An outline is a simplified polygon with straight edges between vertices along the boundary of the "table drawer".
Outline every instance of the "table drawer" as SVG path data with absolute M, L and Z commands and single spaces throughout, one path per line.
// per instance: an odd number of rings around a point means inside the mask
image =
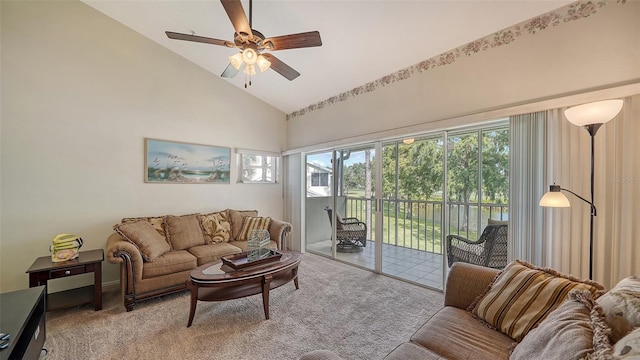
M 85 273 L 85 266 L 83 265 L 81 266 L 71 267 L 63 269 L 55 270 L 50 271 L 50 273 L 49 278 L 52 279 L 81 274 Z

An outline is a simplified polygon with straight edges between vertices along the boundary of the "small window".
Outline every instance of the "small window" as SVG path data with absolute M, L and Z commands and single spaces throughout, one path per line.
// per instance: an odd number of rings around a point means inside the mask
M 316 172 L 318 173 L 312 173 L 311 176 L 311 186 L 329 186 L 329 175 L 330 174 L 326 173 Z
M 278 183 L 279 177 L 279 155 L 274 153 L 268 153 L 257 151 L 238 149 L 238 183 Z

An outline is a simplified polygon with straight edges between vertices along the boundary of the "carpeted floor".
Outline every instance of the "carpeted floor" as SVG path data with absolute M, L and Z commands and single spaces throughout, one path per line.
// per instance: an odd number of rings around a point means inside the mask
M 381 359 L 398 345 L 405 341 L 434 313 L 443 306 L 443 294 L 310 254 L 305 254 L 299 269 L 299 291 L 291 283 L 272 291 L 270 303 L 270 320 L 264 320 L 261 295 L 222 302 L 199 302 L 192 327 L 186 328 L 189 309 L 189 296 L 187 292 L 162 297 L 139 303 L 132 312 L 126 313 L 118 291 L 105 292 L 103 311 L 94 311 L 91 305 L 47 313 L 46 347 L 50 352 L 42 359 L 226 359 L 296 359 L 305 352 L 318 349 L 330 349 L 347 359 Z

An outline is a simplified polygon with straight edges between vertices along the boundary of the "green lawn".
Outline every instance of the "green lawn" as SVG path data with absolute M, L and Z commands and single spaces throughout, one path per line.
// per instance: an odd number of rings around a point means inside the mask
M 383 242 L 389 244 L 427 251 L 437 253 L 443 253 L 441 240 L 442 226 L 438 219 L 435 220 L 430 211 L 421 210 L 419 214 L 415 207 L 412 216 L 406 214 L 404 207 L 400 206 L 397 210 L 387 208 L 389 202 L 384 202 L 385 206 L 383 210 Z M 459 234 L 473 240 L 477 239 L 478 235 L 476 231 L 462 232 L 454 227 L 450 227 L 448 234 Z M 375 232 L 376 226 L 374 218 L 372 224 L 368 224 L 371 228 L 371 237 L 375 237 Z M 355 214 L 352 214 L 347 211 L 347 216 L 362 217 Z M 347 209 L 355 208 L 348 204 Z M 349 201 L 359 201 L 350 199 Z

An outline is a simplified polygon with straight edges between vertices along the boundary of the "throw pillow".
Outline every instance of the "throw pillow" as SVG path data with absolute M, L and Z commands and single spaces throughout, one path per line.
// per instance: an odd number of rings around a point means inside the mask
M 256 210 L 244 210 L 240 211 L 231 209 L 226 209 L 229 213 L 229 218 L 231 225 L 232 232 L 231 235 L 231 240 L 238 240 L 239 235 L 243 224 L 244 217 L 248 216 L 257 217 L 259 212 Z
M 636 327 L 640 327 L 640 278 L 634 276 L 630 276 L 620 281 L 617 285 L 604 295 L 596 300 L 603 308 L 607 321 L 608 325 L 612 330 L 612 342 L 615 343 L 630 332 Z
M 170 251 L 170 246 L 165 240 L 150 223 L 144 220 L 141 220 L 136 222 L 128 222 L 115 225 L 114 230 L 121 235 L 124 239 L 133 244 L 139 249 L 144 260 L 148 262 L 152 262 L 156 258 Z
M 616 343 L 615 344 L 613 350 L 613 359 L 640 359 L 640 328 L 637 328 L 628 334 Z
M 205 240 L 206 244 L 212 244 L 224 242 L 228 242 L 230 240 L 231 228 L 228 211 L 219 212 L 208 214 L 198 216 Z
M 521 341 L 527 333 L 542 321 L 566 299 L 569 292 L 575 289 L 587 290 L 597 297 L 604 291 L 603 286 L 590 280 L 581 281 L 573 277 L 561 274 L 550 269 L 539 268 L 525 262 L 517 260 L 508 265 L 501 271 L 483 294 L 471 304 L 470 309 L 474 316 L 485 322 L 490 326 L 498 330 L 517 341 Z
M 193 215 L 176 216 L 170 215 L 165 218 L 165 227 L 167 230 L 167 237 L 174 250 L 184 250 L 196 246 L 205 244 L 204 236 L 197 217 L 200 214 L 191 214 Z
M 164 227 L 164 215 L 159 217 L 147 217 L 127 218 L 123 218 L 120 223 L 127 223 L 136 222 L 142 220 L 149 222 L 154 228 L 158 233 L 160 235 L 166 240 L 166 235 Z
M 601 359 L 611 355 L 612 351 L 608 336 L 609 331 L 600 307 L 594 300 L 590 292 L 585 290 L 573 290 L 568 295 L 568 299 L 563 303 L 535 328 L 531 330 L 515 348 L 510 356 L 510 360 L 549 360 L 553 359 L 576 360 L 587 358 Z
M 250 236 L 251 231 L 259 229 L 268 231 L 272 220 L 270 217 L 256 217 L 248 216 L 244 218 L 244 219 L 240 233 L 236 241 L 248 241 Z

